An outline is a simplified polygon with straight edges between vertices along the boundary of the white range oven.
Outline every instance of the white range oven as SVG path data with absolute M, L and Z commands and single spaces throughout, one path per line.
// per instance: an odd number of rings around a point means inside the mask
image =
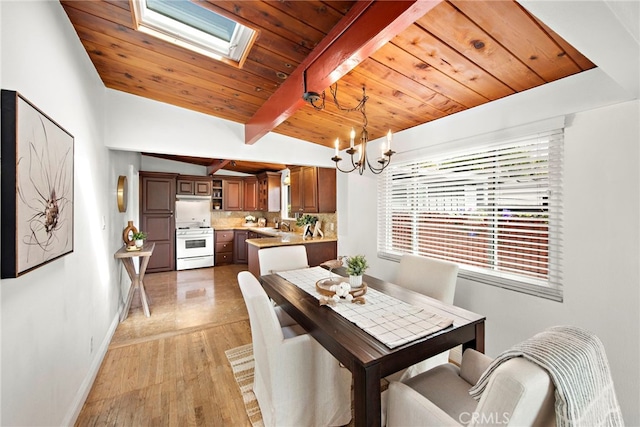
M 214 266 L 214 231 L 212 227 L 194 226 L 181 226 L 176 231 L 176 270 L 182 270 L 196 268 L 210 267 Z
M 199 197 L 200 198 L 193 197 L 188 199 L 180 199 L 176 201 L 176 270 L 182 270 L 196 268 L 210 267 L 214 266 L 214 231 L 211 226 L 210 199 Z

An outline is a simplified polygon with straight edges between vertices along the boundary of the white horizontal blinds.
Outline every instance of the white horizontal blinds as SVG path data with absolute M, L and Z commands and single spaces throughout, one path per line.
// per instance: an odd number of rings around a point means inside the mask
M 381 256 L 395 258 L 405 252 L 454 261 L 469 271 L 526 283 L 556 288 L 560 287 L 561 211 L 562 194 L 561 187 L 563 130 L 557 130 L 460 151 L 430 155 L 428 159 L 418 159 L 390 165 L 379 180 L 379 224 L 378 249 Z

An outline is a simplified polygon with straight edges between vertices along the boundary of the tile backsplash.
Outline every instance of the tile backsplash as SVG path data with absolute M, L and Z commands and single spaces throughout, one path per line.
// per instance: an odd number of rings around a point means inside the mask
M 213 210 L 211 213 L 211 224 L 214 229 L 219 229 L 239 227 L 243 226 L 246 215 L 251 215 L 257 218 L 266 217 L 268 227 L 273 227 L 276 218 L 282 223 L 281 217 L 275 212 L 270 213 L 258 211 L 229 211 Z M 314 213 L 310 215 L 317 216 L 322 223 L 321 229 L 326 237 L 335 237 L 337 234 L 337 213 L 327 214 L 316 214 Z M 293 232 L 302 232 L 302 228 L 295 226 L 295 220 L 289 220 L 285 219 L 284 221 L 290 224 Z M 333 230 L 330 228 L 333 223 Z

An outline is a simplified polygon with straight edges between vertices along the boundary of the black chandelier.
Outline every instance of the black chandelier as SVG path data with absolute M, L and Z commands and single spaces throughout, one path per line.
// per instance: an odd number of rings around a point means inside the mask
M 365 107 L 368 99 L 364 85 L 362 99 L 355 107 L 349 108 L 343 108 L 339 103 L 337 98 L 338 84 L 336 83 L 329 88 L 334 103 L 339 110 L 345 112 L 350 112 L 357 111 L 361 113 L 363 119 L 362 130 L 360 138 L 360 143 L 357 149 L 354 145 L 354 141 L 356 133 L 353 127 L 350 133 L 350 147 L 345 152 L 350 155 L 352 169 L 341 169 L 339 162 L 343 159 L 339 155 L 339 138 L 336 138 L 335 145 L 335 156 L 331 158 L 336 164 L 336 168 L 343 173 L 349 173 L 357 170 L 361 176 L 367 167 L 375 174 L 379 174 L 390 164 L 391 156 L 395 153 L 391 148 L 391 143 L 392 135 L 390 129 L 387 134 L 386 143 L 382 142 L 381 155 L 376 161 L 377 166 L 372 165 L 367 154 L 367 145 L 369 138 L 367 129 L 368 121 Z M 323 110 L 325 107 L 325 91 L 320 94 L 316 92 L 308 92 L 306 88 L 306 71 L 304 74 L 304 88 L 303 99 L 311 105 L 315 110 Z

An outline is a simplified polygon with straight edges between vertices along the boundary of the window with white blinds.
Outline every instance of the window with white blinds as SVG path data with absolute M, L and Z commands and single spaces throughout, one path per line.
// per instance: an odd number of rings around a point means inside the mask
M 563 129 L 551 131 L 453 152 L 445 152 L 425 158 L 391 164 L 379 178 L 378 198 L 378 252 L 380 257 L 397 260 L 404 252 L 453 261 L 460 265 L 460 276 L 474 280 L 562 301 L 562 205 Z

